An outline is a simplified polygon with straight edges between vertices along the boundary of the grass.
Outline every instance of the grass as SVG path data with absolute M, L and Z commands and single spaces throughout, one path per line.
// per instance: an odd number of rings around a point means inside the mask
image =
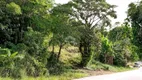
M 120 72 L 132 70 L 134 68 L 124 67 L 112 66 L 113 65 L 104 64 L 99 62 L 95 62 L 95 64 L 90 65 L 90 68 L 94 70 L 102 70 L 100 69 L 105 70 L 106 70 L 114 72 Z
M 65 65 L 69 66 L 73 66 L 73 64 L 79 63 L 81 60 L 81 55 L 78 50 L 78 47 L 76 47 L 65 45 L 62 50 L 60 58 L 60 61 L 64 63 Z M 58 45 L 57 47 L 56 45 L 55 50 L 55 51 L 53 52 L 58 53 L 59 49 Z M 51 48 L 49 48 L 49 51 L 51 51 Z
M 49 77 L 49 80 L 71 80 L 76 78 L 80 78 L 88 76 L 88 74 L 87 73 L 83 73 L 78 71 L 77 72 L 73 71 L 68 71 L 70 72 L 67 72 L 58 76 L 53 76 Z
M 113 66 L 106 64 L 105 64 L 98 62 L 94 61 L 96 62 L 93 62 L 94 64 L 88 66 L 87 69 L 89 70 L 78 69 L 74 69 L 72 68 L 73 66 L 81 61 L 81 55 L 78 51 L 78 48 L 77 47 L 73 47 L 71 46 L 67 48 L 67 46 L 65 46 L 62 50 L 61 56 L 60 59 L 61 62 L 64 63 L 65 66 L 67 66 L 67 67 L 63 67 L 64 71 L 60 74 L 56 75 L 51 75 L 47 77 L 43 76 L 37 77 L 38 78 L 30 77 L 29 77 L 23 74 L 22 79 L 20 80 L 70 80 L 84 77 L 89 76 L 90 76 L 91 72 L 93 72 L 93 76 L 94 75 L 98 74 L 94 71 L 104 70 L 105 71 L 116 72 L 120 72 L 125 71 L 132 70 L 132 68 L 128 68 L 122 67 Z M 0 80 L 15 80 L 17 79 L 7 78 L 2 78 L 1 76 Z M 59 48 L 57 47 L 55 47 L 55 53 L 58 53 Z M 50 48 L 49 52 L 51 50 Z M 103 74 L 105 73 L 100 73 Z M 19 80 L 18 78 L 17 80 Z
M 90 72 L 89 74 L 87 70 L 72 69 L 66 69 L 68 70 L 63 73 L 59 75 L 51 75 L 47 77 L 43 76 L 41 76 L 36 78 L 32 77 L 29 77 L 24 75 L 21 80 L 69 80 L 76 79 L 84 77 L 90 76 Z M 119 72 L 124 71 L 131 70 L 131 68 L 120 67 L 112 66 L 105 64 L 99 63 L 102 65 L 94 65 L 96 64 L 90 65 L 90 69 L 91 67 L 92 71 L 95 70 L 104 69 L 104 70 L 108 67 L 109 67 L 109 71 L 114 72 Z M 7 78 L 0 78 L 0 80 L 15 80 L 17 79 Z M 100 73 L 103 74 L 105 73 Z M 95 75 L 94 73 L 93 75 Z M 17 80 L 19 80 L 18 78 Z
M 88 76 L 88 74 L 78 70 L 69 70 L 69 71 L 64 73 L 60 75 L 52 75 L 48 77 L 41 76 L 41 77 L 34 78 L 34 77 L 23 76 L 21 80 L 70 80 L 78 78 L 80 78 Z M 0 78 L 0 80 L 15 80 L 17 79 L 7 78 Z M 17 80 L 19 80 L 18 78 Z
M 0 78 L 0 80 L 13 80 L 10 78 Z

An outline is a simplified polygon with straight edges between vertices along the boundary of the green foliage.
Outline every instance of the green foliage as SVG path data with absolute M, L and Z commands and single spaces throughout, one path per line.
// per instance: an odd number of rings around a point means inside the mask
M 93 61 L 93 63 L 90 67 L 91 69 L 96 70 L 106 70 L 107 71 L 108 70 L 114 72 L 120 72 L 125 71 L 132 70 L 132 68 L 124 67 L 122 67 L 118 66 L 120 67 L 116 66 L 110 65 L 98 62 L 99 61 Z
M 121 27 L 117 27 L 110 31 L 108 36 L 110 40 L 111 41 L 113 42 L 113 46 L 112 48 L 114 51 L 115 58 L 114 59 L 114 64 L 117 65 L 126 66 L 126 63 L 130 61 L 133 61 L 138 60 L 139 57 L 138 56 L 136 52 L 136 47 L 132 44 L 131 40 L 132 42 L 132 31 L 131 27 L 122 25 Z
M 142 49 L 142 45 L 141 47 L 142 43 L 142 33 L 141 22 L 142 18 L 141 13 L 142 15 L 142 9 L 141 11 L 142 7 L 142 1 L 141 1 L 137 3 L 133 3 L 129 4 L 129 8 L 127 13 L 128 17 L 127 17 L 129 21 L 130 21 L 132 25 L 133 35 L 133 43 L 139 48 L 137 52 L 141 60 L 142 56 L 142 53 L 141 55 Z
M 109 52 L 113 54 L 112 52 L 113 52 L 112 48 L 112 44 L 107 38 L 103 37 L 102 40 L 102 49 L 103 47 L 102 52 L 105 52 L 103 53 L 107 52 L 106 53 Z
M 102 37 L 102 46 L 100 47 L 102 47 L 100 55 L 100 61 L 108 64 L 113 64 L 113 59 L 115 57 L 113 49 L 112 50 L 113 45 L 111 41 L 109 41 L 107 37 Z M 112 60 L 108 60 L 111 59 L 112 59 Z
M 58 5 L 52 9 L 49 22 L 51 28 L 50 28 L 52 35 L 52 37 L 50 43 L 49 42 L 50 46 L 52 46 L 53 48 L 52 53 L 54 54 L 54 46 L 59 46 L 60 48 L 58 52 L 57 58 L 57 62 L 59 60 L 61 53 L 61 51 L 62 49 L 65 44 L 70 44 L 70 42 L 74 40 L 70 39 L 72 38 L 72 36 L 74 28 L 71 23 L 71 20 L 69 15 L 66 11 L 66 10 L 70 10 L 70 7 L 67 7 L 66 6 L 68 5 L 64 4 L 66 5 Z M 65 9 L 62 9 L 66 7 L 67 8 L 64 10 Z
M 47 71 L 46 66 L 47 62 L 44 61 L 46 57 L 47 60 L 47 57 L 45 56 L 43 57 L 42 55 L 43 58 L 38 59 L 36 56 L 32 56 L 28 54 L 25 54 L 29 52 L 24 51 L 26 52 L 24 53 L 25 52 L 21 53 L 16 52 L 14 53 L 10 53 L 12 52 L 8 49 L 1 49 L 1 52 L 3 52 L 0 56 L 1 57 L 0 62 L 0 66 L 1 64 L 0 68 L 1 76 L 5 77 L 9 77 L 20 78 L 22 75 L 21 71 L 24 71 L 25 69 L 25 74 L 31 76 L 36 76 L 34 77 L 41 75 L 39 76 L 44 75 L 46 75 L 47 77 L 48 73 L 48 69 Z
M 20 77 L 20 75 L 19 76 L 20 73 L 19 70 L 19 68 L 14 66 L 16 66 L 15 60 L 17 60 L 18 58 L 18 60 L 22 59 L 18 54 L 18 52 L 12 53 L 11 52 L 9 49 L 6 49 L 0 48 L 1 53 L 0 56 L 0 75 L 4 77 Z M 15 73 L 19 73 L 17 74 Z
M 22 14 L 22 12 L 20 6 L 16 4 L 13 2 L 12 2 L 8 4 L 7 3 L 6 7 L 9 13 L 11 13 L 15 15 L 16 14 Z
M 28 78 L 29 76 L 34 77 L 41 78 L 38 76 L 60 75 L 62 79 L 69 79 L 81 77 L 87 75 L 79 73 L 71 74 L 75 71 L 67 72 L 67 71 L 73 68 L 80 67 L 88 67 L 90 66 L 95 69 L 99 69 L 102 68 L 106 70 L 110 70 L 111 66 L 107 65 L 108 64 L 123 66 L 126 66 L 126 63 L 130 61 L 135 61 L 141 58 L 141 53 L 142 47 L 141 36 L 141 21 L 142 17 L 141 16 L 142 2 L 135 4 L 133 3 L 129 5 L 128 15 L 128 19 L 126 19 L 132 23 L 132 28 L 128 26 L 128 22 L 124 23 L 126 24 L 115 28 L 110 31 L 105 30 L 107 26 L 111 26 L 110 17 L 115 18 L 117 17 L 114 10 L 116 6 L 108 3 L 104 0 L 73 0 L 66 4 L 60 5 L 62 4 L 54 4 L 54 0 L 0 0 L 0 61 L 0 77 L 10 77 L 18 79 L 23 78 L 22 74 L 23 75 Z M 72 50 L 67 52 L 65 50 L 68 46 L 66 45 L 74 46 L 79 49 Z M 94 60 L 99 61 L 106 64 L 97 63 L 93 63 Z M 55 79 L 59 79 L 56 76 Z M 57 52 L 57 47 L 59 47 Z M 136 46 L 132 44 L 136 44 Z M 54 79 L 54 77 L 50 79 Z M 52 50 L 49 49 L 52 48 Z M 94 64 L 96 65 L 90 65 Z
M 112 9 L 116 6 L 108 4 L 105 0 L 101 1 L 103 0 L 83 0 L 77 1 L 79 0 L 74 0 L 70 2 L 69 1 L 68 5 L 72 5 L 72 13 L 70 13 L 72 17 L 76 20 L 78 24 L 75 26 L 77 26 L 79 30 L 78 30 L 80 35 L 75 35 L 80 37 L 78 39 L 78 41 L 79 49 L 82 55 L 82 59 L 81 66 L 85 66 L 89 63 L 92 58 L 93 55 L 94 57 L 94 49 L 91 49 L 91 47 L 95 45 L 95 41 L 97 41 L 98 40 L 95 34 L 94 30 L 97 28 L 102 29 L 100 30 L 104 30 L 105 27 L 111 24 L 110 23 L 109 17 L 116 18 L 116 15 L 114 10 Z
M 49 41 L 48 42 L 47 36 L 49 28 L 48 28 L 46 23 L 45 20 L 47 21 L 49 13 L 47 13 L 47 11 L 51 6 L 52 3 L 47 3 L 46 1 L 48 0 L 42 1 L 38 0 L 34 1 L 28 1 L 30 0 L 23 1 L 11 0 L 10 2 L 1 0 L 0 3 L 0 14 L 0 22 L 0 46 L 2 47 L 6 47 L 6 49 L 1 48 L 1 61 L 0 59 L 1 65 L 1 76 L 6 77 L 22 78 L 21 77 L 22 74 L 21 71 L 25 71 L 25 75 L 37 77 L 38 76 L 45 75 L 47 76 L 48 75 L 48 71 L 46 67 L 48 62 L 47 63 L 47 59 L 49 56 L 47 49 Z

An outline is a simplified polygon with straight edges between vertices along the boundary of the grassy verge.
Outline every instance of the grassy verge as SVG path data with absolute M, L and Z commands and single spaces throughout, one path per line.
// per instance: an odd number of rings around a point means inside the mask
M 93 64 L 88 66 L 88 67 L 81 69 L 75 68 L 77 69 L 73 68 L 75 64 L 79 63 L 81 59 L 81 56 L 79 52 L 78 54 L 78 48 L 74 47 L 71 47 L 67 48 L 63 48 L 62 51 L 61 55 L 60 60 L 63 64 L 64 66 L 60 68 L 64 71 L 59 74 L 56 74 L 48 76 L 49 77 L 41 76 L 36 78 L 32 77 L 29 77 L 23 74 L 22 77 L 22 79 L 20 80 L 70 80 L 84 77 L 91 76 L 99 75 L 108 74 L 112 73 L 125 71 L 132 70 L 132 68 L 128 68 L 122 67 L 113 66 L 106 64 L 105 64 L 98 62 L 94 61 L 96 62 L 93 62 Z M 17 79 L 7 78 L 0 78 L 0 80 L 15 80 Z M 55 53 L 57 53 L 59 48 L 57 46 L 55 49 Z M 54 69 L 55 70 L 54 73 L 58 73 L 58 69 L 57 71 Z M 58 65 L 57 68 L 59 68 Z M 18 78 L 17 80 L 19 80 Z
M 51 75 L 47 77 L 42 76 L 40 77 L 35 78 L 33 77 L 23 76 L 21 80 L 69 80 L 76 79 L 84 77 L 91 76 L 100 75 L 113 73 L 118 72 L 131 70 L 131 68 L 127 68 L 121 67 L 112 66 L 104 64 L 103 65 L 105 66 L 99 66 L 101 65 L 95 66 L 94 64 L 92 65 L 91 66 L 92 70 L 90 69 L 70 69 L 65 72 L 61 73 L 63 74 L 55 75 Z M 17 79 L 7 78 L 0 78 L 0 80 L 15 80 Z M 109 70 L 103 70 L 103 68 L 106 69 L 104 68 L 109 67 Z M 18 78 L 17 80 L 19 80 Z
M 70 70 L 67 72 L 65 72 L 59 75 L 52 75 L 47 77 L 43 76 L 35 78 L 33 77 L 23 76 L 21 80 L 70 80 L 78 78 L 80 78 L 88 76 L 88 74 L 83 71 L 77 70 Z M 0 80 L 19 80 L 19 79 L 5 78 L 0 78 Z
M 76 79 L 89 76 L 93 76 L 107 74 L 118 72 L 132 70 L 132 68 L 128 68 L 122 67 L 111 66 L 106 64 L 98 63 L 102 65 L 98 65 L 94 64 L 89 67 L 89 69 L 84 68 L 86 69 L 66 69 L 66 71 L 60 74 L 56 75 L 51 75 L 47 77 L 43 76 L 37 77 L 38 78 L 30 77 L 24 75 L 21 80 L 69 80 Z M 17 79 L 7 78 L 0 78 L 0 80 L 15 80 Z M 107 67 L 109 70 L 106 70 Z M 19 80 L 18 78 L 17 80 Z
M 105 64 L 98 62 L 93 63 L 95 64 L 90 65 L 90 68 L 94 70 L 103 70 L 115 72 L 121 72 L 126 71 L 133 70 L 133 68 L 125 67 L 114 66 L 106 64 Z

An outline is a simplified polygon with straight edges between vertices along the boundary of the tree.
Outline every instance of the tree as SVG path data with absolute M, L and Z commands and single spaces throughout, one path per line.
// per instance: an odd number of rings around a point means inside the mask
M 134 51 L 136 51 L 136 47 L 132 44 L 132 28 L 127 25 L 122 25 L 119 27 L 117 27 L 113 29 L 109 32 L 108 38 L 112 43 L 112 48 L 114 52 L 114 60 L 113 64 L 121 66 L 126 66 L 126 63 L 130 61 L 133 61 L 138 60 L 138 56 L 136 52 Z
M 94 41 L 94 29 L 98 27 L 99 27 L 103 30 L 105 26 L 106 26 L 110 25 L 110 21 L 109 17 L 117 18 L 116 17 L 116 15 L 114 10 L 112 9 L 116 6 L 108 4 L 105 0 L 74 0 L 70 2 L 69 1 L 68 5 L 72 5 L 72 15 L 71 13 L 72 18 L 74 18 L 77 22 L 81 23 L 80 27 L 81 29 L 79 30 L 81 35 L 80 38 L 79 49 L 82 55 L 81 67 L 82 66 L 86 66 L 91 60 L 91 56 L 93 55 L 91 50 L 91 46 L 92 47 L 94 46 L 92 42 Z
M 38 0 L 34 1 L 24 0 L 20 1 L 14 0 L 9 1 L 7 0 L 1 0 L 0 3 L 0 7 L 1 5 L 0 10 L 1 10 L 0 13 L 0 25 L 1 23 L 0 31 L 1 35 L 0 40 L 0 44 L 4 44 L 9 41 L 15 44 L 17 44 L 23 42 L 24 34 L 25 30 L 26 32 L 28 27 L 32 27 L 35 30 L 41 31 L 41 29 L 45 31 L 44 32 L 48 32 L 44 30 L 46 30 L 47 26 L 47 24 L 45 24 L 45 20 L 46 20 L 48 15 L 50 14 L 47 12 L 50 7 L 51 7 L 52 3 L 50 0 L 41 0 L 43 1 Z
M 141 55 L 142 51 L 142 21 L 141 23 L 142 19 L 142 15 L 141 17 L 142 12 L 141 8 L 142 10 L 142 1 L 141 1 L 137 3 L 133 3 L 129 4 L 129 8 L 127 14 L 128 18 L 127 19 L 131 22 L 132 26 L 133 34 L 133 42 L 137 47 L 138 45 L 139 51 L 138 52 L 141 59 L 142 57 L 142 53 Z
M 114 56 L 113 45 L 113 43 L 106 37 L 102 37 L 102 46 L 100 47 L 102 47 L 100 55 L 100 61 L 104 63 L 111 64 L 112 66 L 114 58 L 115 54 Z
M 21 74 L 20 75 L 20 70 L 24 69 L 26 74 L 30 76 L 36 76 L 45 75 L 47 72 L 48 74 L 47 70 L 46 65 L 47 67 L 47 59 L 49 55 L 47 51 L 48 38 L 46 38 L 50 36 L 49 32 L 50 28 L 48 24 L 49 10 L 52 6 L 52 1 L 50 0 L 1 0 L 0 3 L 0 47 L 2 47 L 10 49 L 12 53 L 15 52 L 19 52 L 16 54 L 20 55 L 24 55 L 23 59 L 21 60 L 19 60 L 17 59 L 11 62 L 15 65 L 13 65 L 12 68 L 14 67 L 15 69 L 14 73 L 13 71 L 8 72 L 4 71 L 0 74 L 6 73 L 7 74 L 17 74 L 18 72 L 18 78 L 20 78 Z M 7 77 L 12 77 L 16 78 L 12 75 L 8 75 Z M 6 59 L 9 57 L 4 57 L 2 58 Z M 6 65 L 2 66 L 4 67 L 8 66 Z M 3 62 L 2 59 L 0 62 Z
M 67 38 L 72 35 L 73 29 L 72 29 L 70 17 L 68 13 L 66 12 L 68 12 L 70 8 L 66 7 L 69 5 L 64 4 L 66 5 L 58 5 L 52 9 L 50 19 L 51 28 L 51 32 L 53 35 L 50 42 L 50 46 L 51 44 L 53 48 L 52 49 L 52 53 L 54 53 L 54 46 L 58 45 L 59 46 L 59 50 L 57 56 L 57 60 L 58 62 L 61 54 L 61 51 L 64 45 L 68 43 Z

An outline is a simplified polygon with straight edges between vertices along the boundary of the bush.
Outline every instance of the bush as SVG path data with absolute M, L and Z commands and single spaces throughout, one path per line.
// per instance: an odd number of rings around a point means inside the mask
M 44 56 L 47 54 L 47 51 L 44 49 L 39 50 L 40 54 L 41 55 L 36 56 L 38 55 L 30 55 L 28 52 L 29 49 L 31 49 L 26 46 L 27 45 L 21 44 L 14 45 L 12 44 L 13 45 L 8 46 L 12 49 L 11 50 L 6 48 L 0 48 L 0 74 L 2 77 L 6 77 L 21 78 L 22 76 L 22 75 L 21 71 L 25 70 L 25 75 L 37 77 L 38 76 L 43 76 L 41 75 L 47 76 L 49 75 L 47 67 L 46 68 L 47 60 L 48 56 Z M 18 51 L 19 52 L 14 52 L 14 51 Z M 15 53 L 12 53 L 13 52 Z

